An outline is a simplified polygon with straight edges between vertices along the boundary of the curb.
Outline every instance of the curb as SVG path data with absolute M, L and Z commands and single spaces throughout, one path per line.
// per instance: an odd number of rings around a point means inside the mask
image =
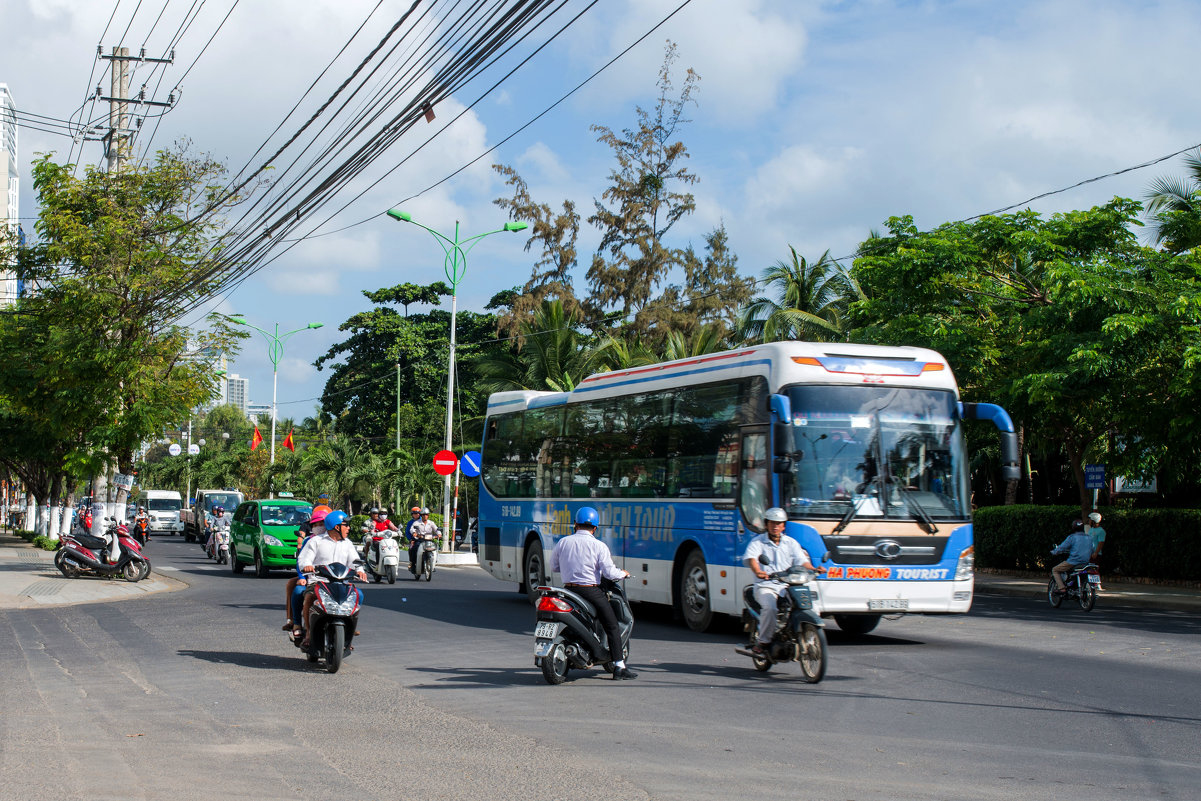
M 56 607 L 137 599 L 151 595 L 187 589 L 189 585 L 184 581 L 155 572 L 145 579 L 133 584 L 120 579 L 101 577 L 82 577 L 67 579 L 53 566 L 53 552 L 41 550 L 25 543 L 25 547 L 0 545 L 0 610 Z

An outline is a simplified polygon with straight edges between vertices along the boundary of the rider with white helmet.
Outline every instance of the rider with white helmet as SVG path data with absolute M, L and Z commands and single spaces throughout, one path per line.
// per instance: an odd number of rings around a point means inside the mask
M 777 627 L 777 603 L 779 597 L 788 586 L 782 582 L 770 579 L 770 574 L 785 571 L 797 567 L 823 574 L 826 569 L 813 566 L 809 555 L 795 539 L 784 534 L 788 517 L 785 509 L 778 507 L 772 507 L 764 512 L 766 532 L 754 538 L 748 546 L 743 558 L 746 564 L 755 575 L 754 598 L 761 608 L 756 645 L 750 650 L 757 654 L 763 654 L 766 645 L 770 643 Z M 760 561 L 761 555 L 766 557 L 766 564 Z

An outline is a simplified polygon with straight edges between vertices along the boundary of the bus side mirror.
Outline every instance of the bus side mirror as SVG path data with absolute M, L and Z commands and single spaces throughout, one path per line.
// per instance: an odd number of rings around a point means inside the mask
M 775 456 L 773 464 L 773 469 L 775 473 L 786 473 L 791 472 L 793 465 L 793 459 L 789 456 L 785 455 Z

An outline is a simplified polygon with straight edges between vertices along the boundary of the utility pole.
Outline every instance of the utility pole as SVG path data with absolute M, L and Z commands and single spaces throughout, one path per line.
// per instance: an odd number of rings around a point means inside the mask
M 146 57 L 144 47 L 137 56 L 130 56 L 128 47 L 113 47 L 111 56 L 103 54 L 102 48 L 98 47 L 98 57 L 110 60 L 110 96 L 103 96 L 99 84 L 96 89 L 96 98 L 110 103 L 109 120 L 109 130 L 105 138 L 107 166 L 109 172 L 120 172 L 123 164 L 131 157 L 133 129 L 130 124 L 129 105 L 142 105 L 172 108 L 175 101 L 174 94 L 169 95 L 168 102 L 145 100 L 145 85 L 136 98 L 129 97 L 129 62 L 173 63 L 174 51 L 165 59 Z

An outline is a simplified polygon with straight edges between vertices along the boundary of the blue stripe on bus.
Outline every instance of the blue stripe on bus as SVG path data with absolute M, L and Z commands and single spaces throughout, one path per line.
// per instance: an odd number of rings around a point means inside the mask
M 516 399 L 514 400 L 491 403 L 489 404 L 489 408 L 518 404 L 524 403 L 527 401 L 524 399 Z
M 568 397 L 568 393 L 556 393 L 555 395 L 543 396 L 531 399 L 528 404 L 527 409 L 549 408 L 566 404 Z
M 578 387 L 572 391 L 573 396 L 593 391 L 610 389 L 628 385 L 672 379 L 687 376 L 726 370 L 733 368 L 760 365 L 771 365 L 770 358 L 750 361 L 730 363 L 709 367 L 685 371 L 661 373 L 645 377 L 631 379 L 624 381 L 608 383 L 602 385 L 587 387 Z

